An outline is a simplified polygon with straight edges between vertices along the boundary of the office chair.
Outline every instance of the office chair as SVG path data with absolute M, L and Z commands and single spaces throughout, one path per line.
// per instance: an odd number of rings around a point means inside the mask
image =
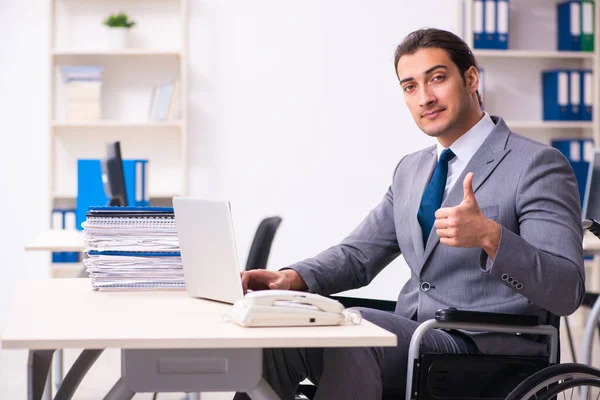
M 247 271 L 255 269 L 266 269 L 272 243 L 276 232 L 282 220 L 281 217 L 276 216 L 274 217 L 269 217 L 262 220 L 257 229 L 249 252 L 245 269 Z

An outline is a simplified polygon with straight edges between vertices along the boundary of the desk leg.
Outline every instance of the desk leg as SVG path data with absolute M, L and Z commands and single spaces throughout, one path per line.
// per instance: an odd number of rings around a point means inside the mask
M 51 369 L 50 369 L 46 379 L 44 390 L 42 397 L 42 400 L 52 400 L 52 396 L 53 390 L 52 383 L 53 373 Z
M 31 350 L 29 353 L 27 371 L 27 396 L 28 400 L 40 400 L 48 383 L 50 382 L 48 375 L 52 361 L 54 350 Z M 48 392 L 51 397 L 51 388 Z
M 83 350 L 68 372 L 57 391 L 55 398 L 55 400 L 70 400 L 81 382 L 91 367 L 102 353 L 104 350 Z
M 251 391 L 247 393 L 252 400 L 281 400 L 274 391 L 266 381 L 262 377 L 257 387 Z
M 126 387 L 123 378 L 120 378 L 109 392 L 104 398 L 104 400 L 129 400 L 133 397 L 135 393 Z
M 54 386 L 57 391 L 60 387 L 63 379 L 63 371 L 64 373 L 63 364 L 63 349 L 57 349 L 54 356 L 53 363 L 53 373 L 52 373 L 54 380 Z

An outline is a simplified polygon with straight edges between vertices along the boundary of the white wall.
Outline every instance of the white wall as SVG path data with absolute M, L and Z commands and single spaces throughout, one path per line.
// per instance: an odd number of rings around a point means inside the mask
M 244 262 L 256 226 L 264 216 L 277 214 L 284 217 L 272 248 L 269 268 L 276 269 L 313 255 L 338 242 L 378 203 L 390 184 L 394 167 L 403 155 L 434 143 L 417 129 L 404 104 L 393 67 L 393 55 L 396 47 L 407 33 L 426 25 L 457 31 L 459 11 L 458 1 L 380 1 L 372 2 L 340 0 L 318 1 L 235 1 L 203 1 L 201 6 L 193 7 L 190 21 L 191 83 L 190 106 L 192 119 L 190 125 L 191 194 L 224 197 L 231 199 L 240 255 Z M 394 300 L 408 274 L 402 263 L 394 263 L 379 276 L 373 286 L 361 292 L 365 295 Z
M 393 51 L 406 33 L 426 25 L 458 31 L 458 0 L 381 0 L 369 2 L 354 0 L 194 0 L 190 2 L 189 177 L 191 195 L 229 198 L 232 202 L 240 256 L 244 262 L 256 226 L 264 216 L 278 214 L 284 219 L 274 243 L 269 267 L 275 269 L 311 256 L 342 239 L 380 199 L 388 187 L 395 164 L 405 154 L 433 143 L 416 128 L 406 109 L 393 70 Z M 8 1 L 0 2 L 4 23 L 0 25 L 0 113 L 4 138 L 0 160 L 1 208 L 4 212 L 1 238 L 3 259 L 0 265 L 0 329 L 4 327 L 8 307 L 17 279 L 46 277 L 48 254 L 33 254 L 22 251 L 24 244 L 48 226 L 47 182 L 47 117 L 48 113 L 47 0 L 30 0 L 26 2 Z M 379 277 L 377 284 L 365 294 L 394 299 L 407 275 L 401 263 L 396 263 Z
M 4 328 L 9 305 L 13 295 L 16 282 L 21 279 L 48 277 L 48 271 L 45 265 L 50 256 L 46 254 L 26 254 L 23 250 L 25 243 L 34 239 L 37 233 L 47 227 L 49 222 L 47 158 L 47 109 L 48 105 L 47 76 L 47 3 L 42 0 L 31 0 L 26 2 L 4 1 L 0 3 L 0 12 L 6 19 L 0 26 L 0 115 L 2 144 L 0 148 L 0 209 L 2 213 L 0 236 L 0 327 Z

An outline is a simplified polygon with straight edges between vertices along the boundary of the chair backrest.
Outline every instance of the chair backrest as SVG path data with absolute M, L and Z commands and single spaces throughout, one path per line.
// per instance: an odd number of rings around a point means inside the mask
M 254 269 L 265 269 L 266 267 L 272 243 L 276 232 L 283 218 L 276 216 L 274 217 L 269 217 L 262 220 L 257 229 L 249 252 L 245 269 L 246 271 Z

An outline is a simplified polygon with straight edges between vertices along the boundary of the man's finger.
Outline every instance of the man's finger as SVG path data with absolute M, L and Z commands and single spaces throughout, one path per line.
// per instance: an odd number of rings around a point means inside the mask
M 442 229 L 447 228 L 448 224 L 449 223 L 445 220 L 447 219 L 436 219 L 434 223 L 434 227 L 438 229 Z
M 250 276 L 249 272 L 242 272 L 241 275 L 241 281 L 244 295 L 247 293 Z
M 436 211 L 434 215 L 436 219 L 442 219 L 447 218 L 451 215 L 452 211 L 452 208 L 448 207 L 444 207 L 446 208 L 440 208 Z
M 474 178 L 474 174 L 473 172 L 469 172 L 465 177 L 464 182 L 463 180 L 464 195 L 463 202 L 466 202 L 471 201 L 476 202 L 475 197 L 472 186 L 473 178 Z

